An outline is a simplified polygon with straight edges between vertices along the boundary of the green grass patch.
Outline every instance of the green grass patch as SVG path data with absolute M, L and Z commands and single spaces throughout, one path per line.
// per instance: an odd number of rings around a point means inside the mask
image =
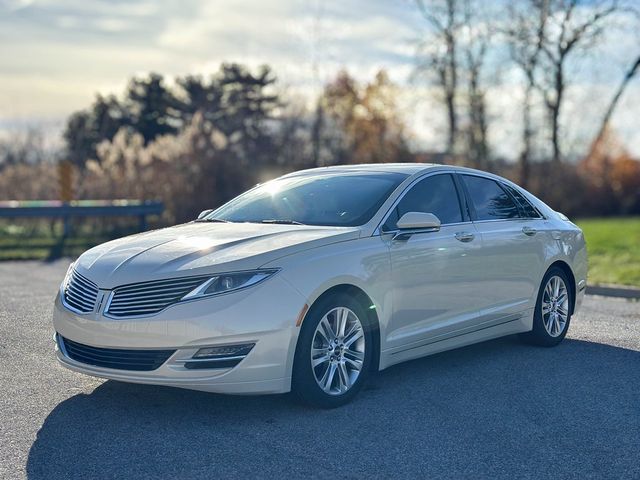
M 94 237 L 72 238 L 65 239 L 50 237 L 12 238 L 4 237 L 0 239 L 0 261 L 5 260 L 48 260 L 63 257 L 77 257 L 91 247 L 110 240 L 108 237 Z
M 629 217 L 627 218 L 585 219 L 576 222 L 583 231 L 586 239 L 589 258 L 589 269 L 588 280 L 590 284 L 615 284 L 635 286 L 640 286 L 640 217 Z
M 115 224 L 107 225 L 95 222 L 77 222 L 73 225 L 72 234 L 67 238 L 63 238 L 63 231 L 61 222 L 38 220 L 19 219 L 15 221 L 0 220 L 0 261 L 7 260 L 50 260 L 62 257 L 76 257 L 92 247 L 112 239 L 138 232 L 136 228 L 130 224 L 119 225 Z

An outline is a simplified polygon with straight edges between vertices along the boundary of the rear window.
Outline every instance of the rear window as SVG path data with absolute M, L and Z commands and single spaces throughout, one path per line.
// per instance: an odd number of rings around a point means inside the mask
M 462 175 L 463 179 L 468 191 L 476 213 L 476 220 L 487 220 L 519 218 L 519 211 L 517 206 L 509 194 L 495 181 L 491 179 L 476 176 L 466 175 Z

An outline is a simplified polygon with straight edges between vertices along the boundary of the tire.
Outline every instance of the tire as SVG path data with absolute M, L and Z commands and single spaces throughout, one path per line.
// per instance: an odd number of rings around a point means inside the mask
M 371 368 L 374 346 L 374 339 L 371 322 L 365 308 L 354 297 L 341 293 L 322 298 L 312 306 L 303 322 L 297 344 L 293 368 L 292 389 L 294 393 L 303 403 L 322 408 L 335 408 L 350 402 L 357 394 L 364 384 Z M 340 333 L 340 325 L 344 322 L 345 327 Z
M 531 344 L 547 347 L 557 346 L 567 334 L 571 320 L 573 301 L 573 296 L 569 280 L 565 272 L 557 267 L 551 267 L 543 277 L 538 294 L 534 314 L 532 331 L 521 335 L 522 339 Z

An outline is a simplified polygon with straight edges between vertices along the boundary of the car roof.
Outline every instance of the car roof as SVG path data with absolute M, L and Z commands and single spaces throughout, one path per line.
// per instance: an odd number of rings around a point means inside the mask
M 380 163 L 376 164 L 364 164 L 342 165 L 312 168 L 289 173 L 285 177 L 304 175 L 314 175 L 326 173 L 355 173 L 359 172 L 366 173 L 371 173 L 375 172 L 382 173 L 403 173 L 407 175 L 412 175 L 427 169 L 440 166 L 436 164 L 416 163 Z
M 395 173 L 404 174 L 408 176 L 424 173 L 430 170 L 438 169 L 455 170 L 453 171 L 481 174 L 481 175 L 496 178 L 503 178 L 487 172 L 466 167 L 428 163 L 377 163 L 375 164 L 365 164 L 339 165 L 313 168 L 292 172 L 280 178 L 311 175 L 349 173 Z

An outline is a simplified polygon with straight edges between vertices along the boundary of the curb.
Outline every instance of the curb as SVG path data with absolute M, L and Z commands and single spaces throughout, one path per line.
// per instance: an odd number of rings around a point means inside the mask
M 640 299 L 640 288 L 621 286 L 610 286 L 598 285 L 590 286 L 589 284 L 586 288 L 586 294 L 630 299 Z

